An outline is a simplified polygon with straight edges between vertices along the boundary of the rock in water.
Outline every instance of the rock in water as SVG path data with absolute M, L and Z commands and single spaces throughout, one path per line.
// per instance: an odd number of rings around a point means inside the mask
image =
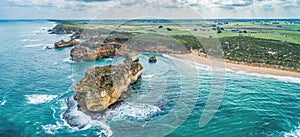
M 67 41 L 62 40 L 58 42 L 55 42 L 54 44 L 55 48 L 59 48 L 73 46 L 77 44 L 78 42 L 76 40 L 72 40 L 65 42 Z
M 150 64 L 151 63 L 153 63 L 157 62 L 156 56 L 151 56 L 149 59 Z
M 87 113 L 92 112 L 100 112 L 106 109 L 111 105 L 118 101 L 122 93 L 128 89 L 129 85 L 135 83 L 141 75 L 143 69 L 141 64 L 136 62 L 125 62 L 125 63 L 112 66 L 113 65 L 92 68 L 87 70 L 84 78 L 80 82 L 75 85 L 75 93 L 74 97 L 78 104 L 78 109 L 83 112 Z

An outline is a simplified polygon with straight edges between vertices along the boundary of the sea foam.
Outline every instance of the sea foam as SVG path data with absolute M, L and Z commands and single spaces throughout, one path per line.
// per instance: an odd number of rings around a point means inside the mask
M 135 104 L 127 102 L 124 102 L 119 106 L 106 112 L 105 117 L 107 119 L 117 120 L 122 119 L 127 119 L 140 121 L 144 121 L 149 119 L 154 116 L 159 112 L 162 110 L 159 107 L 147 104 Z
M 284 137 L 299 137 L 300 135 L 300 126 L 297 127 L 297 128 L 289 132 L 285 132 L 284 135 Z
M 25 42 L 35 42 L 40 40 L 38 39 L 23 39 L 20 41 Z
M 7 100 L 3 99 L 0 104 L 2 106 L 4 106 L 6 102 L 6 101 Z
M 24 47 L 28 48 L 39 47 L 46 47 L 46 46 L 50 47 L 54 46 L 51 44 L 33 44 L 29 45 L 25 45 Z
M 238 70 L 240 71 L 230 71 L 237 74 L 240 74 L 252 76 L 266 78 L 270 78 L 275 79 L 280 81 L 289 82 L 296 83 L 300 83 L 300 78 L 293 77 L 287 76 L 279 76 L 268 74 L 262 74 L 249 72 Z
M 51 124 L 43 125 L 42 124 L 42 129 L 43 129 L 45 133 L 54 135 L 55 134 L 59 131 L 58 130 L 62 128 L 64 126 L 58 122 L 57 123 L 56 125 Z
M 78 111 L 77 104 L 77 102 L 72 98 L 74 97 L 69 97 L 67 103 L 68 104 L 62 105 L 63 109 L 67 107 L 67 108 L 64 113 L 64 114 L 61 115 L 61 117 L 64 121 L 66 124 L 70 125 L 71 128 L 76 128 L 76 130 L 86 130 L 93 126 L 97 126 L 102 128 L 99 133 L 98 131 L 99 136 L 104 135 L 108 137 L 112 136 L 113 133 L 109 126 L 107 125 L 102 121 L 98 120 L 94 120 L 89 116 L 80 111 Z
M 25 95 L 26 99 L 28 100 L 28 104 L 39 104 L 49 102 L 54 99 L 58 97 L 57 95 L 51 95 L 41 94 L 43 95 L 38 94 L 35 94 L 31 95 Z
M 66 57 L 68 58 L 63 59 L 63 62 L 70 63 L 71 64 L 76 62 L 74 61 L 69 57 Z

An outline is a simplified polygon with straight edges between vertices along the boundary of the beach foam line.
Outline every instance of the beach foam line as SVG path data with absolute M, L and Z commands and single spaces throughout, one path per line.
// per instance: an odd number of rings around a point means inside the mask
M 192 67 L 196 67 L 196 68 L 201 70 L 210 71 L 211 69 L 211 67 L 210 66 L 205 64 L 201 64 L 197 62 L 191 60 L 187 60 L 179 58 L 178 58 L 164 54 L 162 56 L 170 59 L 173 60 L 182 61 L 180 62 L 186 63 L 186 64 L 191 66 Z
M 274 79 L 285 82 L 300 83 L 300 78 L 293 77 L 287 76 L 279 76 L 268 74 L 262 74 L 250 72 L 245 72 L 247 71 L 238 70 L 240 71 L 229 71 L 233 73 L 245 75 L 257 77 L 268 78 Z
M 54 95 L 40 94 L 34 94 L 30 95 L 25 95 L 26 99 L 28 100 L 28 104 L 39 104 L 49 102 L 54 99 L 58 97 L 58 95 Z

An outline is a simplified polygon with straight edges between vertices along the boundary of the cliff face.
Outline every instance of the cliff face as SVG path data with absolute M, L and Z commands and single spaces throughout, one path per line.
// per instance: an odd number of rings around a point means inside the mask
M 111 42 L 100 47 L 96 50 L 90 50 L 84 47 L 80 46 L 75 46 L 71 51 L 70 55 L 73 61 L 91 61 L 100 58 L 109 58 L 114 57 L 118 55 L 125 55 L 125 54 L 127 51 L 127 46 L 121 43 L 113 42 Z
M 123 64 L 119 64 L 114 66 L 108 65 L 110 66 L 98 67 L 92 68 L 87 70 L 84 78 L 80 82 L 75 85 L 75 93 L 74 97 L 78 104 L 78 109 L 83 112 L 100 112 L 106 109 L 118 100 L 123 92 L 127 90 L 129 85 L 135 83 L 142 74 L 142 67 L 140 63 L 134 62 L 126 62 Z

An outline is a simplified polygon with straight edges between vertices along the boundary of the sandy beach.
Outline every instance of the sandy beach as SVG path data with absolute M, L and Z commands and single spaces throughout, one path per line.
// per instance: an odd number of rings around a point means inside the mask
M 208 57 L 203 56 L 199 56 L 199 53 L 197 52 L 191 52 L 193 53 L 185 54 L 171 54 L 171 56 L 182 59 L 186 60 L 190 60 L 198 63 L 207 65 L 212 66 L 216 66 L 225 67 L 234 71 L 238 71 L 240 70 L 248 72 L 263 74 L 269 74 L 279 76 L 287 76 L 300 78 L 300 73 L 291 71 L 283 70 L 272 68 L 262 67 L 252 66 L 244 64 L 239 64 L 223 60 L 219 60 Z

